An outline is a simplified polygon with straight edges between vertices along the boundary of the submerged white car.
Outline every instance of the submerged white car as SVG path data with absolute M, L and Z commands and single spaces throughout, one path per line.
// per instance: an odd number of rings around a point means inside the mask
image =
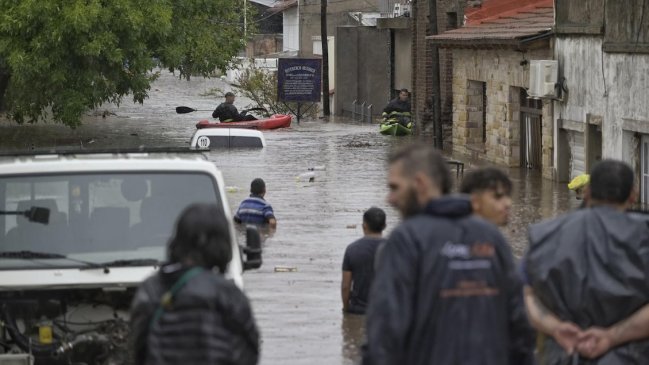
M 137 285 L 153 273 L 166 258 L 166 245 L 173 232 L 175 220 L 184 208 L 195 202 L 214 203 L 223 208 L 225 216 L 231 219 L 221 172 L 200 153 L 182 153 L 176 151 L 157 153 L 144 152 L 126 153 L 58 153 L 0 157 L 0 328 L 0 363 L 29 364 L 35 359 L 35 364 L 126 364 L 131 359 L 127 352 L 128 334 L 128 310 Z M 258 232 L 252 230 L 247 233 L 247 247 L 240 249 L 231 222 L 233 257 L 226 274 L 242 288 L 242 270 L 261 266 L 261 250 Z M 242 259 L 242 252 L 246 252 L 247 260 Z

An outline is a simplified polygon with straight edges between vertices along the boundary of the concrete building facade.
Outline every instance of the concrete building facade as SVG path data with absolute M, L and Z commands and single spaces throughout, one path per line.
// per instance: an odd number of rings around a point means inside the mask
M 343 115 L 350 111 L 352 107 L 351 103 L 355 100 L 366 105 L 372 105 L 371 113 L 375 116 L 381 115 L 382 109 L 390 98 L 390 74 L 391 70 L 390 59 L 390 30 L 373 27 L 338 27 L 336 34 L 337 41 L 335 46 L 336 64 L 335 82 L 337 86 L 334 96 L 334 114 Z
M 557 0 L 557 22 L 554 55 L 558 61 L 560 77 L 567 87 L 561 101 L 554 101 L 557 147 L 554 156 L 558 179 L 565 182 L 581 173 L 588 172 L 594 163 L 603 158 L 614 158 L 629 162 L 634 167 L 641 192 L 641 203 L 649 203 L 649 20 L 642 16 L 646 2 L 639 0 L 621 2 L 609 0 L 591 0 L 585 7 L 583 2 L 574 0 Z

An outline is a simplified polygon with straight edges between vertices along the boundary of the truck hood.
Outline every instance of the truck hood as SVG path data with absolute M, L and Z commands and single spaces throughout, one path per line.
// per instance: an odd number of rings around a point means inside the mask
M 107 274 L 100 268 L 86 269 L 73 268 L 57 269 L 58 268 L 19 270 L 0 270 L 0 292 L 5 291 L 23 290 L 46 289 L 91 288 L 124 288 L 137 286 L 145 279 L 157 271 L 157 267 L 151 266 L 143 267 L 111 267 Z

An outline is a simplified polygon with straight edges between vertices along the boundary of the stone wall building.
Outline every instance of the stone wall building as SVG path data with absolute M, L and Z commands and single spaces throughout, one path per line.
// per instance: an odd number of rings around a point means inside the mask
M 522 167 L 541 170 L 544 177 L 553 178 L 553 149 L 554 127 L 552 105 L 547 101 L 528 99 L 526 90 L 529 85 L 529 60 L 552 59 L 552 28 L 554 24 L 553 0 L 486 0 L 478 9 L 466 9 L 466 26 L 427 38 L 432 42 L 451 51 L 453 64 L 452 75 L 452 129 L 453 151 L 459 153 L 510 167 Z

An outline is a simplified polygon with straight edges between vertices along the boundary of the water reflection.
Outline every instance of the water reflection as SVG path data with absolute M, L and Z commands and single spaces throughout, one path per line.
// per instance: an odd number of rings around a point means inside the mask
M 345 360 L 345 364 L 358 364 L 361 358 L 361 346 L 363 345 L 365 334 L 365 316 L 352 314 L 343 314 L 341 324 L 341 332 L 343 340 L 342 355 Z

